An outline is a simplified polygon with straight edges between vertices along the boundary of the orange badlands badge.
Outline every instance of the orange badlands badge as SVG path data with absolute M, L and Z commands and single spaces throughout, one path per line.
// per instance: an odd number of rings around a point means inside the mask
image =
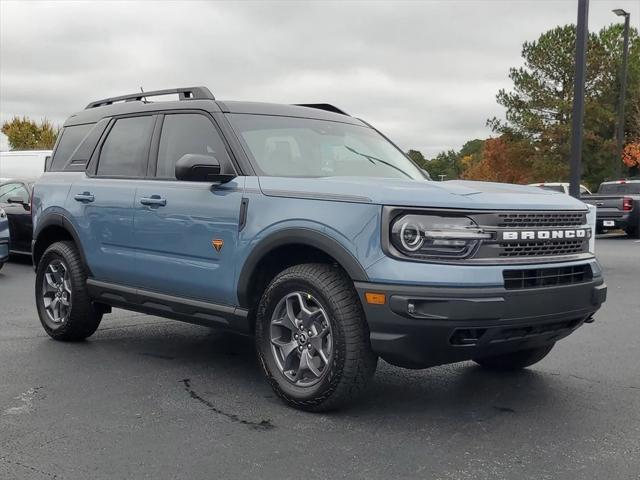
M 224 244 L 224 241 L 221 239 L 213 239 L 211 243 L 217 252 L 220 252 Z

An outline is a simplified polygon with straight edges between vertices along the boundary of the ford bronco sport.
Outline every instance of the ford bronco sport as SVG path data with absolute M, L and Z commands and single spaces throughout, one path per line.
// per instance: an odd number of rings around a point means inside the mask
M 260 364 L 272 388 L 286 403 L 305 410 L 326 410 L 346 403 L 362 391 L 374 373 L 379 357 L 400 367 L 419 368 L 469 360 L 491 369 L 519 369 L 545 358 L 556 342 L 591 320 L 607 295 L 601 268 L 589 247 L 591 231 L 586 221 L 587 207 L 574 198 L 534 187 L 464 181 L 432 182 L 400 149 L 370 125 L 329 104 L 283 105 L 217 100 L 206 87 L 195 87 L 134 94 L 93 102 L 65 122 L 48 170 L 36 184 L 33 196 L 35 291 L 40 321 L 51 338 L 67 341 L 85 339 L 95 332 L 104 314 L 117 307 L 254 335 Z M 154 96 L 176 94 L 179 100 L 149 102 Z

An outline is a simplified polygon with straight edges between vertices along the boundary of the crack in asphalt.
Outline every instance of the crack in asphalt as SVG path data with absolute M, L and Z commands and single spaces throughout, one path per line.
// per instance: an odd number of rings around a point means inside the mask
M 264 431 L 274 429 L 275 427 L 270 420 L 263 420 L 259 422 L 256 422 L 241 418 L 238 415 L 226 412 L 216 407 L 213 403 L 199 395 L 191 386 L 191 380 L 187 378 L 180 381 L 184 386 L 185 391 L 189 394 L 191 398 L 198 401 L 207 407 L 208 409 L 233 421 L 248 426 L 253 429 Z

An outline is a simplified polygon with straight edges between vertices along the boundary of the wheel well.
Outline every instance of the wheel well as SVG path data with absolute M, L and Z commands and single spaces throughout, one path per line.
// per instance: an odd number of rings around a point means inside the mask
M 34 265 L 36 268 L 45 250 L 53 243 L 60 241 L 70 241 L 74 242 L 74 238 L 65 228 L 58 225 L 52 225 L 43 229 L 38 235 L 32 252 Z
M 255 266 L 247 294 L 247 299 L 249 310 L 254 313 L 264 291 L 274 277 L 284 270 L 294 265 L 305 263 L 321 263 L 334 264 L 344 270 L 344 268 L 330 255 L 318 248 L 303 244 L 289 244 L 275 248 L 262 257 L 260 261 Z

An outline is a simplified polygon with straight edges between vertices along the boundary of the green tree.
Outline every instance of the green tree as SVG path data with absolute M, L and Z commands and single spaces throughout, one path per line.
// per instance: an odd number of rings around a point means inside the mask
M 441 175 L 444 175 L 444 179 L 449 180 L 459 178 L 462 172 L 462 165 L 459 153 L 452 150 L 446 152 L 442 152 L 435 157 L 427 162 L 425 168 L 434 180 L 439 180 Z
M 568 175 L 573 94 L 575 39 L 575 26 L 568 25 L 555 28 L 541 35 L 538 40 L 524 43 L 522 51 L 524 66 L 511 69 L 509 76 L 513 83 L 512 91 L 500 90 L 497 95 L 497 102 L 506 108 L 506 121 L 491 118 L 487 123 L 498 133 L 515 134 L 532 142 L 534 175 L 550 181 L 566 179 Z M 619 89 L 619 70 L 622 48 L 622 25 L 616 24 L 589 35 L 587 54 L 583 159 L 583 178 L 593 186 L 612 174 L 615 161 L 622 161 L 615 158 L 615 125 L 617 101 Z M 634 108 L 640 101 L 640 43 L 637 30 L 632 28 L 630 34 L 629 63 L 625 129 L 630 133 Z
M 427 164 L 427 160 L 421 152 L 417 150 L 410 149 L 407 153 L 407 157 L 408 156 L 421 168 L 426 169 Z
M 2 133 L 6 135 L 8 139 L 9 145 L 12 150 L 45 150 L 52 149 L 55 143 L 59 129 L 46 119 L 44 119 L 39 122 L 34 121 L 25 116 L 21 118 L 15 116 L 9 121 L 5 121 L 1 128 Z

